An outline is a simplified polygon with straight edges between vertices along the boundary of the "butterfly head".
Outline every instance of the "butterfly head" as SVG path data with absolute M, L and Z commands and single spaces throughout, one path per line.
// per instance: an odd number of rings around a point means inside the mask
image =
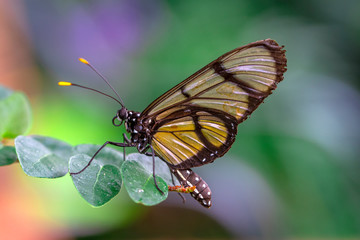
M 118 110 L 117 114 L 117 118 L 120 120 L 124 120 L 127 119 L 127 118 L 129 114 L 128 110 L 124 107 L 123 107 L 119 110 Z
M 124 107 L 123 107 L 119 110 L 118 110 L 115 116 L 112 121 L 114 126 L 121 126 L 123 122 L 124 122 L 127 132 L 133 133 L 136 134 L 142 131 L 143 129 L 143 127 L 141 123 L 139 123 L 139 119 L 141 114 L 138 112 L 130 111 L 128 110 Z M 114 122 L 117 120 L 119 123 Z
M 129 111 L 124 107 L 123 107 L 119 110 L 118 110 L 115 116 L 112 120 L 114 126 L 121 126 L 123 122 L 127 120 L 129 115 Z M 119 122 L 120 123 L 115 123 L 115 120 L 118 120 Z

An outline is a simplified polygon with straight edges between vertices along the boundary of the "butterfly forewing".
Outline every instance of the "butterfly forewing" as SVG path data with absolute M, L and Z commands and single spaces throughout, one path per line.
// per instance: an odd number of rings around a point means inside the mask
M 238 124 L 246 119 L 271 92 L 283 78 L 283 74 L 286 70 L 286 64 L 285 51 L 274 41 L 269 39 L 252 43 L 229 52 L 212 62 L 161 96 L 142 112 L 142 117 L 146 119 L 152 119 L 155 123 L 150 130 L 152 134 L 152 145 L 158 156 L 177 168 L 189 168 L 199 166 L 213 161 L 226 153 L 234 142 Z

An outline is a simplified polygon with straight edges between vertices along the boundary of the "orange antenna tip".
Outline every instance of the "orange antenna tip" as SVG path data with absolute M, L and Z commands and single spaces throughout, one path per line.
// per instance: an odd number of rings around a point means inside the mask
M 58 85 L 61 86 L 70 86 L 73 84 L 69 82 L 58 82 Z
M 88 65 L 89 63 L 86 59 L 82 58 L 79 58 L 78 60 L 83 63 Z

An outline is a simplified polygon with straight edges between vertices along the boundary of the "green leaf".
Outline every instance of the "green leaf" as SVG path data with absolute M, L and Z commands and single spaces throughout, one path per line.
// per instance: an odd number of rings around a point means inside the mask
M 66 143 L 59 140 L 47 137 L 41 136 L 18 136 L 15 140 L 15 146 L 19 161 L 25 173 L 30 176 L 44 178 L 55 178 L 64 176 L 68 171 L 68 162 L 72 152 L 72 146 Z
M 123 162 L 122 153 L 111 148 L 103 148 L 87 168 L 83 170 L 86 165 L 88 164 L 91 158 L 100 147 L 96 145 L 77 145 L 73 151 L 75 153 L 80 153 L 70 158 L 69 168 L 71 173 L 76 173 L 82 170 L 82 172 L 77 174 L 71 174 L 75 186 L 83 198 L 89 203 L 94 206 L 102 206 L 119 193 L 122 183 L 120 172 L 120 168 Z
M 156 180 L 159 187 L 165 194 L 161 194 L 155 185 L 153 177 L 152 162 L 152 158 L 141 154 L 130 154 L 127 158 L 121 169 L 124 185 L 128 192 L 130 197 L 137 203 L 141 203 L 145 205 L 150 206 L 155 205 L 163 201 L 167 198 L 168 194 L 168 184 L 159 176 L 163 176 L 166 179 L 171 181 L 170 173 L 168 168 L 164 162 L 157 158 L 155 164 Z M 137 160 L 130 160 L 135 159 Z
M 10 146 L 4 146 L 0 144 L 0 166 L 2 166 L 9 165 L 13 163 L 17 160 L 17 157 L 16 152 L 14 147 Z
M 157 157 L 155 157 L 155 173 L 164 180 L 167 184 L 168 185 L 173 185 L 171 173 L 168 166 L 164 161 Z M 152 173 L 152 172 L 153 167 L 152 156 L 147 156 L 144 154 L 136 153 L 132 153 L 128 155 L 127 155 L 126 159 L 129 160 L 135 160 L 143 166 L 148 171 Z M 180 185 L 180 184 L 176 178 L 174 178 L 174 181 L 175 185 Z
M 0 87 L 0 117 L 1 121 L 0 130 L 0 138 L 14 138 L 19 135 L 25 133 L 29 129 L 31 122 L 31 114 L 30 105 L 25 95 L 21 93 L 12 91 L 6 88 Z
M 103 149 L 97 154 L 96 159 L 100 160 L 105 164 L 109 164 L 121 167 L 121 166 L 123 162 L 123 156 L 122 152 L 120 152 L 114 149 L 109 147 L 106 147 Z M 82 145 L 78 145 L 73 148 L 73 155 L 78 154 L 83 154 L 87 155 L 91 157 L 98 151 L 101 146 L 100 145 L 86 144 L 80 144 Z

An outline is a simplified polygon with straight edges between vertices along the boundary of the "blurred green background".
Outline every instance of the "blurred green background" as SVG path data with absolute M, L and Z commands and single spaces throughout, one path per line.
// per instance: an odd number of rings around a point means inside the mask
M 25 92 L 32 102 L 34 117 L 31 133 L 55 137 L 73 144 L 87 143 L 102 144 L 107 140 L 120 141 L 123 130 L 112 126 L 111 120 L 119 106 L 114 101 L 81 89 L 58 87 L 56 81 L 70 81 L 111 93 L 110 89 L 89 69 L 77 61 L 78 56 L 86 58 L 108 78 L 122 97 L 128 109 L 141 111 L 157 97 L 223 53 L 245 44 L 267 38 L 274 39 L 287 50 L 288 70 L 278 88 L 248 120 L 239 126 L 237 140 L 228 154 L 209 165 L 195 169 L 209 184 L 213 192 L 213 207 L 207 211 L 189 196 L 185 205 L 175 193 L 157 207 L 143 207 L 132 202 L 124 191 L 104 207 L 94 208 L 81 199 L 68 176 L 60 179 L 49 180 L 27 177 L 17 164 L 0 168 L 0 239 L 207 239 L 356 239 L 360 237 L 360 166 L 359 159 L 360 127 L 360 2 L 356 0 L 337 1 L 333 0 L 234 0 L 230 1 L 202 0 L 198 1 L 132 0 L 90 0 L 86 1 L 64 0 L 0 0 L 0 84 Z

